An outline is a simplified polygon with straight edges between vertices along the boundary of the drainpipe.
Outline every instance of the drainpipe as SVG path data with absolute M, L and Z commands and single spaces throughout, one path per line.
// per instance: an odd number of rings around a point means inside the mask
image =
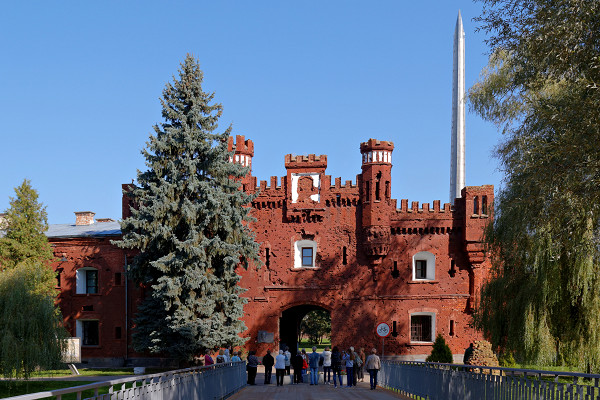
M 125 262 L 124 269 L 125 275 L 124 273 L 125 283 L 125 336 L 126 340 L 125 357 L 125 361 L 127 364 L 128 356 L 128 346 L 129 342 L 128 333 L 128 283 L 129 279 L 128 278 L 128 274 L 127 255 L 124 256 Z

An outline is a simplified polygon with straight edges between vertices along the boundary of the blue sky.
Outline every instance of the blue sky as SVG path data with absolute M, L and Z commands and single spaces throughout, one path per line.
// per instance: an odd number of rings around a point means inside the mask
M 131 182 L 145 165 L 141 153 L 154 124 L 162 121 L 159 97 L 166 82 L 171 80 L 188 51 L 199 59 L 204 75 L 204 90 L 215 92 L 215 99 L 225 106 L 220 128 L 233 124 L 233 132 L 254 140 L 253 174 L 260 180 L 285 175 L 284 154 L 328 154 L 328 175 L 354 181 L 360 169 L 359 143 L 372 137 L 395 142 L 392 182 L 392 197 L 423 202 L 448 201 L 450 153 L 452 46 L 457 12 L 461 9 L 466 36 L 466 85 L 471 87 L 486 64 L 488 50 L 472 19 L 480 13 L 481 5 L 467 1 L 320 1 L 111 1 L 9 2 L 0 14 L 0 97 L 1 139 L 0 211 L 9 207 L 9 198 L 24 178 L 30 179 L 47 208 L 50 223 L 74 223 L 74 211 L 94 211 L 97 218 L 121 218 L 121 184 Z M 501 138 L 494 127 L 467 112 L 466 185 L 499 184 L 502 177 L 491 151 Z

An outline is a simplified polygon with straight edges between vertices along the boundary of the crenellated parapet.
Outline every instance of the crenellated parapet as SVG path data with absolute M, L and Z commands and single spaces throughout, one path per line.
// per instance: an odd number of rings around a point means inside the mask
M 251 167 L 252 163 L 252 158 L 254 155 L 254 145 L 251 139 L 246 140 L 244 136 L 240 135 L 236 135 L 235 143 L 233 137 L 230 136 L 228 139 L 228 152 L 234 152 L 234 156 L 230 157 L 230 162 L 233 162 L 241 164 L 246 167 Z
M 289 170 L 290 169 L 296 170 L 303 169 L 307 169 L 311 171 L 315 170 L 324 171 L 327 166 L 327 155 L 317 155 L 313 154 L 305 155 L 298 155 L 286 154 L 285 157 L 285 168 Z
M 379 163 L 392 164 L 392 152 L 394 148 L 393 142 L 389 141 L 382 141 L 370 138 L 367 142 L 361 143 L 360 148 L 362 156 L 362 164 L 374 164 Z

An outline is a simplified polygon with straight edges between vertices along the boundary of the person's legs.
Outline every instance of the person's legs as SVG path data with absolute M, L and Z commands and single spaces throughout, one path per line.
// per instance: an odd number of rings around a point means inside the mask
M 318 374 L 318 369 L 316 368 L 311 367 L 310 370 L 310 384 L 313 385 L 317 384 Z
M 347 382 L 347 386 L 349 387 L 353 385 L 353 368 L 347 366 L 346 369 Z
M 376 389 L 378 381 L 377 383 L 377 380 L 378 370 L 376 369 L 374 369 L 373 372 L 374 378 L 373 389 Z
M 340 387 L 344 386 L 343 385 L 342 380 L 343 378 L 341 372 L 341 367 L 339 367 L 338 370 L 338 378 Z
M 331 367 L 329 366 L 325 366 L 324 369 L 324 382 L 326 383 L 330 383 L 331 371 Z
M 368 372 L 370 376 L 370 388 L 373 389 L 374 387 L 374 377 L 375 379 L 374 373 L 372 369 L 368 369 Z
M 248 384 L 253 385 L 255 385 L 255 380 L 257 372 L 257 368 L 255 367 L 249 367 L 248 372 Z
M 265 376 L 264 383 L 266 384 L 270 384 L 271 378 L 272 369 L 270 368 L 265 367 Z

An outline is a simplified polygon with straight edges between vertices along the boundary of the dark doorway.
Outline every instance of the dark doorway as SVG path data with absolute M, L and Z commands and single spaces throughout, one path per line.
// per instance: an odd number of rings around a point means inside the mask
M 305 315 L 314 310 L 322 310 L 329 311 L 317 305 L 306 304 L 304 305 L 295 306 L 283 311 L 283 312 L 280 318 L 279 330 L 280 338 L 280 348 L 288 346 L 291 353 L 296 354 L 298 350 L 298 339 L 300 332 L 300 324 Z

